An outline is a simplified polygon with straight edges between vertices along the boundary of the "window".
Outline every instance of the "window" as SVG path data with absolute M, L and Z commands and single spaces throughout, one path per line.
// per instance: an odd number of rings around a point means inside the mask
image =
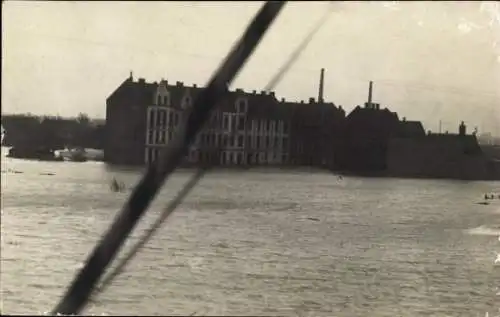
M 162 121 L 161 119 L 162 126 L 161 124 L 162 129 L 165 129 L 167 125 L 166 124 L 166 120 L 167 114 L 166 110 L 162 110 Z
M 159 106 L 162 105 L 162 100 L 163 102 L 162 98 L 163 99 L 161 95 L 158 95 L 157 98 L 157 103 L 155 103 Z
M 237 129 L 240 131 L 245 129 L 245 118 L 242 116 L 241 115 L 238 119 L 238 124 Z
M 223 116 L 222 124 L 222 128 L 223 130 L 227 130 L 229 125 L 229 119 L 227 115 L 225 113 Z
M 155 130 L 154 137 L 154 144 L 158 144 L 159 142 L 159 140 L 160 134 L 158 130 Z
M 285 149 L 285 151 L 288 147 L 288 140 L 287 138 L 283 138 L 282 140 L 283 144 L 283 149 Z
M 283 133 L 288 133 L 288 125 L 285 121 L 283 124 Z
M 158 139 L 158 144 L 163 144 L 163 140 L 164 142 L 163 138 L 164 134 L 162 131 L 157 131 L 158 137 L 157 135 Z
M 154 116 L 155 111 L 154 108 L 150 108 L 149 115 L 149 128 L 153 128 L 154 126 L 155 119 Z
M 244 139 L 242 135 L 239 135 L 238 138 L 237 146 L 239 147 L 243 147 Z
M 236 116 L 230 116 L 232 117 L 231 120 L 231 131 L 235 131 L 237 127 L 237 123 L 238 123 L 236 119 L 237 119 Z
M 156 114 L 156 121 L 155 119 L 156 123 L 155 126 L 156 128 L 160 128 L 161 126 L 161 112 L 159 109 Z
M 150 162 L 153 163 L 155 162 L 155 153 L 154 148 L 150 148 L 151 152 L 150 153 Z
M 154 132 L 153 130 L 149 130 L 148 132 L 147 141 L 146 139 L 147 144 L 153 144 L 153 132 Z

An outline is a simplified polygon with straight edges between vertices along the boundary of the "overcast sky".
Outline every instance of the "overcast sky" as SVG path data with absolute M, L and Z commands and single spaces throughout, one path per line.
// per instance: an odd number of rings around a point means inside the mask
M 260 91 L 330 7 L 334 11 L 296 63 L 276 88 L 277 96 L 292 100 L 306 100 L 317 95 L 320 68 L 325 67 L 325 98 L 349 110 L 366 100 L 369 79 L 374 81 L 374 100 L 409 119 L 422 120 L 427 129 L 437 130 L 440 118 L 443 128 L 456 132 L 459 120 L 465 120 L 471 130 L 476 126 L 482 131 L 487 130 L 500 135 L 500 68 L 500 6 L 495 2 L 294 2 L 287 5 L 232 87 Z M 165 79 L 203 86 L 260 6 L 261 2 L 77 2 L 8 1 L 2 3 L 2 113 L 26 113 L 74 116 L 82 111 L 93 117 L 105 117 L 105 98 L 133 71 L 134 77 L 142 77 L 151 82 Z

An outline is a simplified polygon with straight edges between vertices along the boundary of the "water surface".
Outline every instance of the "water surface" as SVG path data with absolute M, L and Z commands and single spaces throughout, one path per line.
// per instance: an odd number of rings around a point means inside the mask
M 277 171 L 229 172 L 218 171 L 207 176 L 150 242 L 105 292 L 96 295 L 87 312 L 95 314 L 209 315 L 326 316 L 484 316 L 499 311 L 500 301 L 496 287 L 500 285 L 500 268 L 493 263 L 500 246 L 497 236 L 500 232 L 500 201 L 486 206 L 478 204 L 485 192 L 500 192 L 500 183 L 421 180 L 344 178 L 317 172 L 281 172 Z M 139 172 L 110 170 L 99 163 L 35 162 L 2 158 L 1 285 L 2 313 L 36 314 L 50 311 L 126 198 L 128 193 L 111 193 L 108 185 L 113 175 L 132 188 L 138 178 Z M 186 181 L 191 172 L 183 171 L 174 175 L 134 234 L 133 241 L 155 219 L 177 189 Z

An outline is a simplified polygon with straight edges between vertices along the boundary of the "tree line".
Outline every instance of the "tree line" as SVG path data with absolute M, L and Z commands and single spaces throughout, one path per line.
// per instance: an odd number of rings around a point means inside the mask
M 80 113 L 76 118 L 65 118 L 58 116 L 38 116 L 30 114 L 18 114 L 2 115 L 1 120 L 2 126 L 6 130 L 3 146 L 40 148 L 59 149 L 66 147 L 80 147 L 102 149 L 104 148 L 105 125 L 104 120 L 96 120 L 90 119 L 88 115 L 84 113 Z

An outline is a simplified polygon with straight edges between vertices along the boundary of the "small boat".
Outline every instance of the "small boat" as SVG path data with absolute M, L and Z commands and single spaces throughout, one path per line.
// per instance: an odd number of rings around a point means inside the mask
M 66 148 L 63 150 L 59 150 L 58 152 L 60 157 L 66 161 L 79 162 L 85 162 L 89 159 L 87 159 L 86 151 L 82 148 Z

